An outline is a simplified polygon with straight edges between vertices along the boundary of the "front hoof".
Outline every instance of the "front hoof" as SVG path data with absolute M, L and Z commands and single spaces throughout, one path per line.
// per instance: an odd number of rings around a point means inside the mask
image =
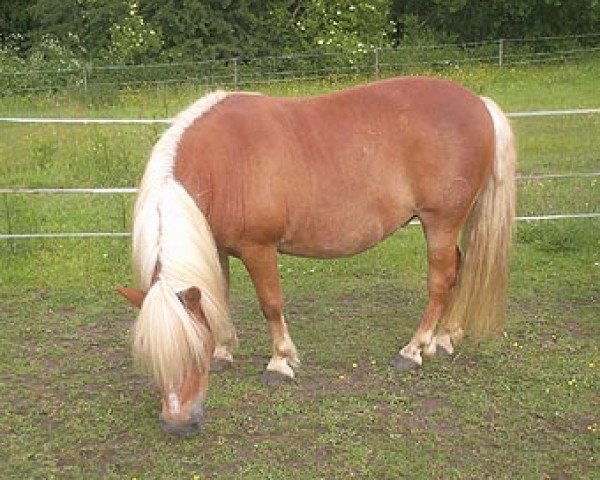
M 193 422 L 180 425 L 172 425 L 168 423 L 161 419 L 160 421 L 163 431 L 168 434 L 171 435 L 184 438 L 189 438 L 199 433 L 201 429 L 201 423 L 197 422 Z
M 439 344 L 437 344 L 435 352 L 435 356 L 441 358 L 451 358 L 453 355 L 453 353 L 449 351 L 443 346 Z
M 265 370 L 262 376 L 262 384 L 269 386 L 276 386 L 293 382 L 294 380 L 293 378 L 276 371 L 270 370 Z
M 411 359 L 405 357 L 399 354 L 393 361 L 392 363 L 395 368 L 401 372 L 408 371 L 418 370 L 422 365 Z
M 232 362 L 226 359 L 220 358 L 214 358 L 211 360 L 210 369 L 210 373 L 220 373 L 230 368 L 232 364 Z

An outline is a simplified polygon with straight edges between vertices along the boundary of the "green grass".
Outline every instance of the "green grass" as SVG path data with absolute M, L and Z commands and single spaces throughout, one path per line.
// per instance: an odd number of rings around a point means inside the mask
M 337 478 L 350 475 L 367 478 L 557 478 L 561 472 L 569 478 L 593 478 L 600 466 L 598 401 L 600 353 L 598 347 L 599 222 L 583 221 L 565 247 L 565 229 L 553 224 L 521 225 L 513 265 L 507 336 L 478 346 L 466 343 L 451 362 L 433 360 L 419 373 L 400 374 L 389 367 L 390 360 L 413 331 L 425 299 L 424 250 L 419 228 L 405 229 L 378 248 L 362 256 L 330 263 L 281 257 L 290 325 L 304 362 L 297 383 L 277 389 L 264 388 L 259 380 L 270 350 L 270 340 L 245 273 L 234 263 L 234 318 L 242 341 L 233 370 L 212 379 L 206 428 L 200 436 L 186 441 L 164 437 L 156 420 L 158 401 L 149 382 L 131 366 L 127 336 L 134 314 L 112 291 L 112 285 L 129 280 L 126 242 L 105 240 L 53 242 L 53 253 L 33 258 L 13 257 L 3 270 L 35 268 L 35 272 L 2 286 L 2 318 L 3 448 L 7 477 L 108 478 L 193 478 L 195 473 L 203 478 Z M 109 258 L 91 258 L 94 247 L 109 253 Z M 79 270 L 84 257 L 89 264 L 86 272 Z
M 205 430 L 189 441 L 164 436 L 157 422 L 158 399 L 150 382 L 132 366 L 128 336 L 135 314 L 113 291 L 113 286 L 131 283 L 127 239 L 0 241 L 0 462 L 3 478 L 203 478 L 276 479 L 293 478 L 596 479 L 600 470 L 600 290 L 600 222 L 596 219 L 519 223 L 515 241 L 506 335 L 477 345 L 467 341 L 452 360 L 431 360 L 420 372 L 400 374 L 390 367 L 391 360 L 411 336 L 425 303 L 426 265 L 424 240 L 418 227 L 407 227 L 367 254 L 328 263 L 281 256 L 280 265 L 291 332 L 304 362 L 295 383 L 276 388 L 263 387 L 259 378 L 270 354 L 271 342 L 247 276 L 239 262 L 233 262 L 233 315 L 241 342 L 233 369 L 211 379 Z M 150 148 L 162 126 L 1 126 L 0 177 L 4 186 L 135 186 Z M 498 99 L 508 111 L 597 106 L 597 65 L 579 64 L 514 70 L 478 69 L 451 73 L 477 90 Z M 0 200 L 0 232 L 123 230 L 128 223 L 132 196 L 3 196 Z M 515 120 L 522 174 L 600 171 L 598 116 Z M 190 88 L 179 91 L 126 92 L 93 100 L 69 97 L 0 99 L 1 115 L 169 116 L 194 97 Z M 519 215 L 600 210 L 597 180 L 589 178 L 519 182 Z M 307 93 L 332 87 L 324 83 L 289 85 L 273 94 Z

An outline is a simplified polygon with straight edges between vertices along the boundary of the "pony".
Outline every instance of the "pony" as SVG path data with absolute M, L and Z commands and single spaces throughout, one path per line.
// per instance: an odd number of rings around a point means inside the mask
M 273 338 L 273 352 L 262 379 L 270 385 L 294 377 L 300 361 L 285 320 L 278 266 L 278 253 L 324 259 L 353 255 L 369 249 L 412 220 L 419 219 L 426 240 L 428 267 L 428 302 L 413 336 L 392 363 L 400 370 L 419 368 L 427 355 L 451 355 L 465 333 L 478 336 L 501 331 L 504 323 L 509 259 L 515 208 L 515 143 L 510 124 L 497 104 L 449 81 L 423 77 L 399 77 L 318 96 L 292 98 L 219 91 L 208 94 L 180 113 L 155 145 L 141 181 L 133 215 L 132 249 L 133 269 L 139 287 L 119 290 L 139 311 L 133 330 L 133 356 L 152 373 L 162 400 L 161 423 L 166 432 L 188 437 L 201 429 L 209 374 L 231 365 L 238 340 L 229 315 L 229 257 L 239 257 L 249 274 Z

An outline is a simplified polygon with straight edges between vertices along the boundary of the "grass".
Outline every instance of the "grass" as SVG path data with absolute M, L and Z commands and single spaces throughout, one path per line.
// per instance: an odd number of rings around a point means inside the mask
M 149 381 L 132 366 L 128 335 L 135 313 L 113 293 L 113 286 L 131 282 L 126 239 L 3 241 L 0 245 L 0 410 L 0 461 L 3 478 L 208 478 L 273 479 L 295 478 L 596 479 L 600 470 L 600 323 L 600 223 L 596 218 L 519 224 L 515 241 L 506 335 L 477 345 L 467 341 L 451 361 L 432 359 L 420 372 L 399 374 L 389 363 L 414 330 L 425 302 L 425 245 L 418 227 L 405 228 L 376 248 L 360 256 L 328 263 L 281 256 L 280 265 L 291 332 L 304 360 L 297 382 L 274 389 L 262 386 L 259 379 L 270 352 L 270 339 L 245 271 L 233 261 L 234 320 L 241 340 L 234 369 L 212 379 L 203 434 L 187 441 L 164 436 L 157 423 L 158 400 Z M 2 186 L 134 186 L 160 127 L 1 126 L 0 149 Z M 481 93 L 496 97 L 508 111 L 596 106 L 597 65 L 584 64 L 509 70 L 488 69 L 451 72 Z M 130 196 L 3 196 L 0 209 L 0 231 L 49 231 L 122 230 L 129 222 Z M 514 119 L 519 140 L 521 173 L 599 171 L 598 118 L 588 117 Z M 174 113 L 194 92 L 160 92 L 167 100 L 160 105 L 151 101 L 158 92 L 126 92 L 92 106 L 67 96 L 50 99 L 0 99 L 3 115 L 160 116 Z M 519 185 L 519 214 L 600 211 L 596 179 L 522 181 Z M 277 93 L 305 93 L 330 87 L 298 84 Z
M 388 365 L 399 347 L 413 332 L 424 301 L 424 254 L 420 231 L 415 228 L 402 231 L 378 248 L 359 257 L 335 262 L 320 262 L 282 257 L 281 264 L 292 332 L 305 361 L 297 383 L 274 390 L 263 387 L 259 379 L 271 345 L 245 273 L 234 263 L 234 317 L 242 341 L 233 370 L 212 379 L 206 428 L 200 437 L 187 441 L 164 437 L 156 420 L 158 402 L 149 382 L 132 368 L 127 336 L 134 314 L 111 291 L 112 285 L 128 278 L 125 242 L 94 240 L 113 258 L 93 262 L 93 277 L 72 270 L 91 242 L 70 241 L 71 252 L 62 254 L 60 266 L 55 255 L 36 259 L 40 279 L 32 285 L 3 285 L 2 371 L 4 424 L 2 438 L 8 477 L 133 478 L 338 478 L 351 475 L 361 478 L 558 478 L 593 478 L 600 464 L 598 422 L 599 379 L 598 322 L 598 222 L 584 221 L 572 246 L 558 251 L 548 245 L 564 243 L 563 229 L 539 225 L 521 226 L 514 260 L 507 336 L 478 346 L 466 343 L 451 362 L 433 360 L 419 373 L 399 374 Z

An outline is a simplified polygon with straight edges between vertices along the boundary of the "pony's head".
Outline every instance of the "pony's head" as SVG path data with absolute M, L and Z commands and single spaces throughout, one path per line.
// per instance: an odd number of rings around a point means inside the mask
M 201 303 L 201 291 L 195 286 L 174 294 L 176 304 L 165 304 L 164 297 L 158 302 L 153 297 L 158 287 L 160 295 L 160 286 L 158 281 L 148 292 L 131 288 L 120 288 L 116 290 L 132 304 L 141 310 L 134 328 L 134 354 L 137 360 L 153 374 L 162 399 L 162 408 L 159 418 L 163 430 L 168 433 L 187 437 L 196 433 L 202 428 L 204 413 L 204 401 L 208 390 L 209 362 L 215 347 L 209 324 L 203 311 Z M 173 321 L 173 317 L 188 317 L 180 321 Z

